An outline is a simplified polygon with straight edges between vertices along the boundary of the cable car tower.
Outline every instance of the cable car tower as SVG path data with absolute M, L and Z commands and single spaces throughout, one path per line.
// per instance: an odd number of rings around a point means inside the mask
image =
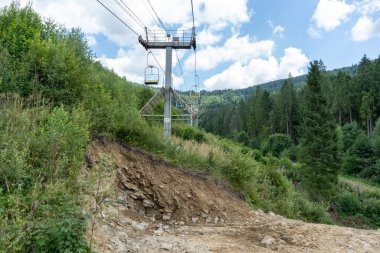
M 196 49 L 196 45 L 195 26 L 190 30 L 149 30 L 145 27 L 145 39 L 140 34 L 139 38 L 139 42 L 146 50 L 155 49 L 166 49 L 165 85 L 163 91 L 165 99 L 164 114 L 164 137 L 170 137 L 171 133 L 171 95 L 176 96 L 172 88 L 172 49 Z M 150 80 L 147 81 L 147 69 L 145 69 L 145 84 L 148 84 Z M 192 110 L 190 111 L 191 117 L 193 117 L 194 110 Z M 154 81 L 159 79 L 153 79 L 154 85 L 159 83 Z M 154 69 L 149 69 L 149 63 L 148 66 L 148 72 Z

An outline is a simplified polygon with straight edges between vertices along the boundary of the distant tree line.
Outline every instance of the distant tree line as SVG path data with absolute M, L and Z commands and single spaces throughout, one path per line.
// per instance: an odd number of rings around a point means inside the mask
M 380 124 L 380 57 L 374 60 L 369 59 L 366 55 L 362 57 L 354 73 L 342 70 L 338 71 L 327 72 L 322 61 L 311 63 L 305 86 L 295 88 L 292 75 L 284 81 L 280 90 L 270 92 L 259 87 L 248 98 L 236 103 L 215 104 L 209 106 L 199 125 L 209 132 L 234 139 L 239 142 L 254 149 L 260 149 L 265 153 L 271 153 L 277 156 L 285 155 L 294 160 L 309 155 L 316 155 L 317 150 L 306 150 L 305 145 L 305 139 L 309 138 L 310 144 L 321 141 L 319 148 L 328 149 L 331 141 L 336 147 L 338 152 L 332 167 L 336 167 L 349 174 L 356 175 L 380 182 L 380 158 L 379 154 Z M 334 153 L 335 147 L 331 147 L 330 153 Z M 329 130 L 333 129 L 334 133 L 326 134 Z

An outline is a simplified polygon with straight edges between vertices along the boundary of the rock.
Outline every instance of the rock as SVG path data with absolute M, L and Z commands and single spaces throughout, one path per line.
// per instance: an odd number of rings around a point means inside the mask
M 169 251 L 173 248 L 173 245 L 168 243 L 162 243 L 160 248 L 164 250 Z
M 202 218 L 207 218 L 208 216 L 208 215 L 202 212 L 201 215 Z
M 182 226 L 185 225 L 185 222 L 181 221 L 178 223 L 178 224 Z
M 167 215 L 163 215 L 162 218 L 164 221 L 170 220 L 171 216 Z
M 155 233 L 154 231 L 155 235 L 160 236 L 163 234 L 164 230 L 163 231 L 162 227 L 159 227 L 156 231 L 155 229 Z
M 163 228 L 165 230 L 169 229 L 169 226 L 168 225 L 164 225 Z
M 224 219 L 220 219 L 220 223 L 224 224 L 223 223 L 226 221 Z
M 217 217 L 215 217 L 214 222 L 214 224 L 217 224 L 219 220 L 219 218 Z
M 193 223 L 196 223 L 199 219 L 200 218 L 193 217 L 192 220 Z
M 277 215 L 273 212 L 271 210 L 268 214 L 272 216 L 276 216 Z
M 261 215 L 266 213 L 264 212 L 260 209 L 257 210 L 257 212 Z
M 154 207 L 154 203 L 150 200 L 148 199 L 144 199 L 143 202 L 143 206 L 147 208 L 153 208 Z
M 263 245 L 268 246 L 272 245 L 275 241 L 276 240 L 272 237 L 268 235 L 266 235 L 261 242 Z
M 127 203 L 127 202 L 124 198 L 119 196 L 117 199 L 117 203 L 124 205 L 128 204 Z
M 164 189 L 166 187 L 163 185 L 159 185 L 159 188 Z
M 148 224 L 143 222 L 141 223 L 133 221 L 131 221 L 131 223 L 132 227 L 133 227 L 139 230 L 145 230 L 148 226 Z

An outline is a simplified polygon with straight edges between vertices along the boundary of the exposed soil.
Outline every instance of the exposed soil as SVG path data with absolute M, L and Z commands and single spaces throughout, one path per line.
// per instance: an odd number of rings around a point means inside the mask
M 266 214 L 261 211 L 252 211 L 242 198 L 241 194 L 235 192 L 227 186 L 197 174 L 184 170 L 151 155 L 119 143 L 102 144 L 97 142 L 92 144 L 88 151 L 87 159 L 89 170 L 103 155 L 111 158 L 116 165 L 115 181 L 116 200 L 110 200 L 109 205 L 105 206 L 99 217 L 94 231 L 95 247 L 101 252 L 346 252 L 380 252 L 380 231 L 362 230 L 333 226 L 306 223 L 299 221 L 289 220 L 272 213 Z

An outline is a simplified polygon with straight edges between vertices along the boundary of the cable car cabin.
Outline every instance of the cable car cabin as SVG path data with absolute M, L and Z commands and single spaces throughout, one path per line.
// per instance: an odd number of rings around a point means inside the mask
M 176 102 L 176 108 L 182 108 L 185 106 L 181 103 Z
M 190 97 L 200 97 L 200 91 L 190 91 Z
M 159 83 L 159 69 L 156 67 L 152 65 L 148 65 L 145 69 L 145 82 L 144 80 L 145 85 L 158 85 Z

